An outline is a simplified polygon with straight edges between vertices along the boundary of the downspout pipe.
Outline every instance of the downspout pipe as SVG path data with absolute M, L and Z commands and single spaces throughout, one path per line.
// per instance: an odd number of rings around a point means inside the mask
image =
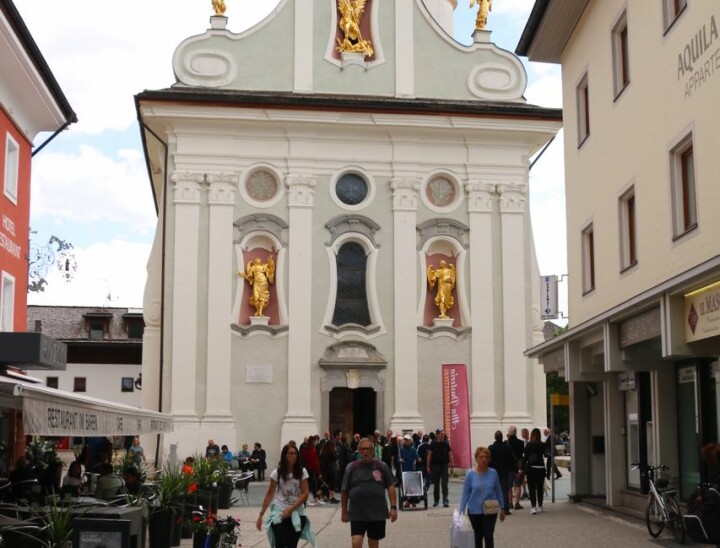
M 73 118 L 68 120 L 59 128 L 54 132 L 53 132 L 51 136 L 42 143 L 39 147 L 35 148 L 31 154 L 31 157 L 33 157 L 37 154 L 47 145 L 53 140 L 54 140 L 56 136 L 63 131 L 71 124 L 77 122 L 77 118 L 73 116 Z

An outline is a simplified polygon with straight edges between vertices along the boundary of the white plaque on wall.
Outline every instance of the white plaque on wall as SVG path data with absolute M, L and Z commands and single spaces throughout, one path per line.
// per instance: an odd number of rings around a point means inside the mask
M 246 368 L 246 374 L 245 383 L 273 383 L 273 370 L 272 365 L 248 365 Z

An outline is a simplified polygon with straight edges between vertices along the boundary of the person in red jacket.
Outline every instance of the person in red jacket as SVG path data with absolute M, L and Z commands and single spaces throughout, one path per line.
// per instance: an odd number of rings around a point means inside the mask
M 312 506 L 318 504 L 323 504 L 322 500 L 318 498 L 318 482 L 320 475 L 320 467 L 318 455 L 316 447 L 317 439 L 315 436 L 309 436 L 307 443 L 304 444 L 302 451 L 302 458 L 305 467 L 309 475 L 308 482 L 310 490 L 313 496 L 313 502 L 307 503 Z

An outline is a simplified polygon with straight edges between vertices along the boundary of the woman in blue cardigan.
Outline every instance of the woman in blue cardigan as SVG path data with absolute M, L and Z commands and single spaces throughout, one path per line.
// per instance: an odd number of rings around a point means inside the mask
M 475 548 L 483 548 L 483 542 L 486 548 L 494 548 L 494 532 L 498 515 L 501 522 L 505 520 L 504 505 L 504 495 L 502 491 L 497 473 L 494 469 L 489 467 L 490 459 L 490 450 L 485 447 L 478 447 L 475 452 L 476 466 L 474 470 L 469 470 L 465 478 L 459 512 L 464 515 L 466 507 L 473 528 L 475 539 Z M 482 503 L 487 500 L 496 500 L 499 504 L 499 513 L 485 514 Z

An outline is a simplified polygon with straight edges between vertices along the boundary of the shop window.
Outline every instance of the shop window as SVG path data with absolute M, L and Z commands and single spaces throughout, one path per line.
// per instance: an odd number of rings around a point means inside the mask
M 578 147 L 580 147 L 590 135 L 589 92 L 589 87 L 588 74 L 585 73 L 576 89 L 577 114 L 578 136 Z
M 46 386 L 50 388 L 58 389 L 59 387 L 59 377 L 47 377 L 46 380 Z
M 587 293 L 595 289 L 595 249 L 593 225 L 589 224 L 582 232 L 582 254 L 583 293 Z
M 86 377 L 75 377 L 73 381 L 73 391 L 76 392 L 86 392 Z
M 366 286 L 366 276 L 367 258 L 364 248 L 356 242 L 347 242 L 340 247 L 337 254 L 337 293 L 332 323 L 336 326 L 351 324 L 367 326 L 371 323 L 368 304 Z
M 693 138 L 691 133 L 682 140 L 670 153 L 673 209 L 673 232 L 674 238 L 680 237 L 697 227 L 696 190 Z
M 134 392 L 134 379 L 131 377 L 123 377 L 121 380 L 121 391 L 124 392 Z
M 7 272 L 2 272 L 1 278 L 0 297 L 0 332 L 4 331 L 8 332 L 13 331 L 14 317 L 15 278 Z
M 5 196 L 14 204 L 17 204 L 18 179 L 19 153 L 19 145 L 8 132 L 6 135 L 5 158 L 5 166 L 3 187 Z
M 620 95 L 630 82 L 628 35 L 627 15 L 624 10 L 612 32 L 613 69 L 614 71 L 614 86 L 615 98 Z
M 620 224 L 621 246 L 621 269 L 624 270 L 634 266 L 637 262 L 636 226 L 635 194 L 634 187 L 621 196 L 619 206 Z

